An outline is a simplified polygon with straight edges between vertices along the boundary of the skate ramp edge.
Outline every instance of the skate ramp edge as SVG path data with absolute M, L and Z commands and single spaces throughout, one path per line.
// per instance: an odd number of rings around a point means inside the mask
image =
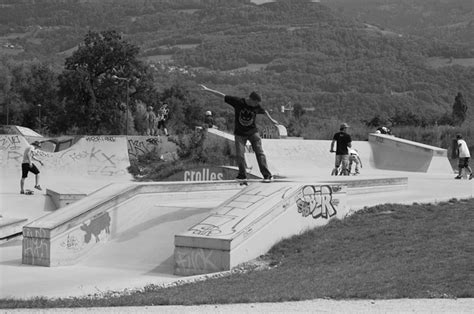
M 11 237 L 19 233 L 21 233 L 23 225 L 25 225 L 28 219 L 22 218 L 13 218 L 1 217 L 0 220 L 0 243 L 6 241 Z
M 235 182 L 223 182 L 209 181 L 207 182 L 195 182 L 139 183 L 127 182 L 111 184 L 75 202 L 37 219 L 23 227 L 22 260 L 23 264 L 43 266 L 58 266 L 75 264 L 82 258 L 117 235 L 135 225 L 146 221 L 146 215 L 140 214 L 140 206 L 132 206 L 131 202 L 141 195 L 146 194 L 157 194 L 157 197 L 166 197 L 167 194 L 177 192 L 224 191 L 233 190 L 237 192 L 243 188 Z
M 194 275 L 228 270 L 237 265 L 255 258 L 265 253 L 274 245 L 281 240 L 301 233 L 309 229 L 327 224 L 333 218 L 341 219 L 348 214 L 346 186 L 341 184 L 329 184 L 298 182 L 292 183 L 281 183 L 275 182 L 270 184 L 262 183 L 251 183 L 244 189 L 217 208 L 215 212 L 185 232 L 175 236 L 175 275 Z
M 387 135 L 375 134 L 369 134 L 369 142 L 372 147 L 374 164 L 376 168 L 389 170 L 434 173 L 442 173 L 447 174 L 454 173 L 447 155 L 447 150 L 440 148 L 411 141 Z

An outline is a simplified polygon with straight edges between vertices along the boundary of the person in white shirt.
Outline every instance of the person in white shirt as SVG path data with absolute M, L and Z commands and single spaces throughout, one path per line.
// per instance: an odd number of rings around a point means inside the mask
M 360 174 L 359 169 L 363 167 L 362 162 L 361 160 L 358 152 L 357 149 L 352 148 L 348 148 L 349 150 L 349 173 L 351 173 L 352 169 L 352 165 L 354 162 L 355 166 L 355 170 L 354 175 L 356 175 Z
M 23 156 L 22 167 L 22 175 L 20 183 L 21 190 L 20 191 L 21 194 L 25 194 L 24 185 L 25 180 L 27 177 L 29 172 L 35 173 L 35 188 L 39 190 L 43 190 L 42 189 L 39 183 L 39 173 L 40 173 L 38 169 L 32 161 L 34 160 L 39 162 L 42 166 L 44 163 L 35 156 L 35 152 L 41 145 L 39 141 L 35 141 L 25 149 Z
M 459 173 L 458 171 L 458 176 L 455 177 L 455 179 L 461 179 L 462 177 L 462 171 L 464 167 L 470 174 L 469 177 L 470 180 L 473 179 L 474 175 L 472 170 L 469 165 L 470 158 L 470 154 L 469 149 L 466 143 L 462 138 L 462 134 L 457 134 L 456 138 L 457 140 L 457 146 L 459 162 L 458 163 Z

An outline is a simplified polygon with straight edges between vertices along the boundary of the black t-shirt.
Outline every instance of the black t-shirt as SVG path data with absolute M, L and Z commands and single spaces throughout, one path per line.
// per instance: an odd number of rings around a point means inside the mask
M 337 144 L 336 153 L 336 155 L 347 155 L 349 154 L 348 149 L 348 144 L 352 142 L 350 135 L 342 131 L 339 132 L 334 134 L 333 140 L 336 140 Z
M 249 136 L 259 131 L 256 126 L 256 114 L 264 114 L 265 110 L 259 105 L 254 107 L 248 106 L 244 98 L 240 98 L 226 95 L 224 98 L 225 102 L 229 104 L 234 107 L 235 115 L 235 120 L 234 135 Z

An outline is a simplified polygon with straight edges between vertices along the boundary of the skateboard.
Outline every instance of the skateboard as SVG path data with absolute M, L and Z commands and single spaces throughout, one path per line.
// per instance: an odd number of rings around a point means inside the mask
M 236 179 L 237 182 L 241 185 L 249 186 L 247 185 L 250 183 L 266 183 L 266 184 L 274 182 L 293 182 L 295 181 L 284 179 L 275 179 L 275 178 L 270 181 L 266 181 L 263 179 L 246 179 L 244 180 L 240 179 Z
M 33 190 L 25 189 L 24 194 L 27 195 L 33 195 L 34 193 L 34 191 Z

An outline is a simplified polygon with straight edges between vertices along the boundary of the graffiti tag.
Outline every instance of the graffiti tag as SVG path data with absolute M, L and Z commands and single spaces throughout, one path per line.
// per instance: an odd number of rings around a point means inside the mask
M 296 203 L 298 212 L 304 217 L 311 216 L 315 219 L 320 218 L 329 218 L 337 214 L 336 207 L 336 202 L 334 202 L 332 196 L 333 192 L 331 186 L 326 185 L 318 186 L 308 185 L 303 187 L 301 191 L 297 196 Z

